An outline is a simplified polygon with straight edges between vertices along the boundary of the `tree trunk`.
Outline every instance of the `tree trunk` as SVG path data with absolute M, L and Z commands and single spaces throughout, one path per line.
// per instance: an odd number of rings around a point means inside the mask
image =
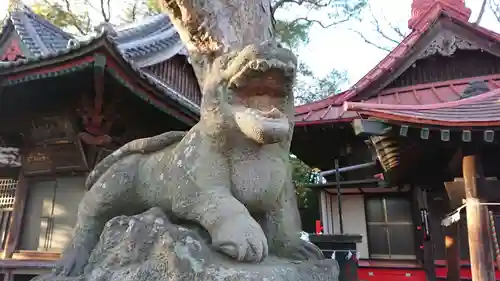
M 190 55 L 191 62 L 201 86 L 207 70 L 215 58 L 231 51 L 240 49 L 249 44 L 267 41 L 273 37 L 273 30 L 270 0 L 158 0 L 163 11 L 167 13 L 175 26 Z

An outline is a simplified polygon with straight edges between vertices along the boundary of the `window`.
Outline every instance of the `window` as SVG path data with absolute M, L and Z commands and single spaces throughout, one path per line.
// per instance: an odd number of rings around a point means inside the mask
M 366 215 L 368 235 L 368 245 L 371 258 L 409 259 L 415 259 L 414 226 L 412 220 L 410 201 L 406 198 L 398 197 L 370 197 L 366 199 Z

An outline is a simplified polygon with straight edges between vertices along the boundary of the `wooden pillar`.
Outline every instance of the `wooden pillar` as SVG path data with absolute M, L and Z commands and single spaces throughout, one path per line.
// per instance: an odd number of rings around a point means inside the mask
M 448 226 L 443 226 L 445 235 L 444 238 L 445 250 L 447 269 L 447 281 L 460 281 L 460 263 L 461 259 L 460 244 L 460 222 L 455 222 Z M 463 199 L 465 199 L 465 189 L 463 180 L 456 180 L 452 182 L 446 182 L 445 185 L 449 200 L 448 209 L 449 212 L 458 209 L 463 203 Z
M 488 216 L 487 207 L 480 205 L 481 201 L 478 194 L 479 187 L 484 186 L 485 181 L 479 156 L 472 153 L 465 153 L 462 164 L 465 189 L 467 221 L 469 248 L 471 265 L 472 281 L 495 281 L 495 275 L 490 244 L 488 225 Z
M 28 188 L 26 180 L 21 169 L 18 180 L 18 184 L 16 188 L 14 205 L 12 215 L 9 223 L 9 227 L 8 232 L 6 236 L 6 245 L 3 254 L 3 259 L 12 258 L 13 254 L 16 250 L 21 232 L 23 218 L 25 205 L 27 197 L 27 192 Z

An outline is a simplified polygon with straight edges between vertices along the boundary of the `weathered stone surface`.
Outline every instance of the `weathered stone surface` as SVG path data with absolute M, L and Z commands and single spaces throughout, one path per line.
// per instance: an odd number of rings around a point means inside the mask
M 158 208 L 153 208 L 142 214 L 130 217 L 124 216 L 115 217 L 107 223 L 97 245 L 92 252 L 88 263 L 82 276 L 74 277 L 57 277 L 53 275 L 42 276 L 34 279 L 38 281 L 74 281 L 78 280 L 95 281 L 239 281 L 336 281 L 338 277 L 338 266 L 335 260 L 292 261 L 269 256 L 261 264 L 239 262 L 216 252 L 211 249 L 207 240 L 209 236 L 204 234 L 201 229 L 191 226 L 182 227 L 171 223 L 165 214 Z
M 300 239 L 301 225 L 289 157 L 293 128 L 293 83 L 295 78 L 297 59 L 291 51 L 283 48 L 275 42 L 265 42 L 261 44 L 251 44 L 241 50 L 219 56 L 214 62 L 203 86 L 203 98 L 200 111 L 200 121 L 188 132 L 169 132 L 148 138 L 133 141 L 121 147 L 95 166 L 86 181 L 87 192 L 79 205 L 77 219 L 72 239 L 55 268 L 57 276 L 78 276 L 82 274 L 92 251 L 98 242 L 106 222 L 119 215 L 135 215 L 153 207 L 158 207 L 173 218 L 184 221 L 192 221 L 207 231 L 211 239 L 211 247 L 238 261 L 259 263 L 269 255 L 286 259 L 303 260 L 320 260 L 324 258 L 319 248 Z

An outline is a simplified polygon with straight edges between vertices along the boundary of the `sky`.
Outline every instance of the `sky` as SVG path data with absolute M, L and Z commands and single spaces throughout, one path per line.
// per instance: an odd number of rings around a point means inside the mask
M 361 21 L 352 21 L 327 29 L 316 26 L 312 28 L 309 35 L 310 39 L 309 43 L 298 51 L 299 59 L 307 63 L 318 77 L 324 76 L 333 68 L 347 72 L 349 83 L 343 86 L 348 87 L 356 82 L 382 59 L 388 53 L 366 43 L 357 33 L 351 30 L 362 31 L 366 37 L 380 45 L 394 47 L 386 40 L 377 35 L 372 22 L 372 12 L 386 31 L 390 31 L 389 23 L 408 33 L 407 22 L 410 16 L 410 8 L 412 0 L 368 0 L 372 10 L 365 10 L 361 17 Z M 480 25 L 500 33 L 500 26 L 491 10 L 487 8 Z M 471 19 L 476 20 L 482 0 L 466 0 L 466 5 L 472 9 Z M 0 18 L 4 18 L 8 0 L 0 0 Z M 23 0 L 28 5 L 37 0 Z M 70 0 L 75 3 L 83 0 Z M 88 0 L 93 3 L 100 0 Z M 392 33 L 393 38 L 397 37 Z M 115 9 L 120 7 L 111 7 Z

